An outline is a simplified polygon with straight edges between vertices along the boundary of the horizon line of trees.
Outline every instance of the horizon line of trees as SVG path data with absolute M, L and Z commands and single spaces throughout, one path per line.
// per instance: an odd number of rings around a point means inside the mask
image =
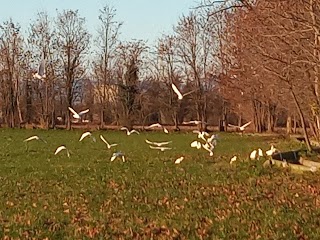
M 228 123 L 239 124 L 252 120 L 256 132 L 273 131 L 276 126 L 287 126 L 288 132 L 292 131 L 292 125 L 301 124 L 307 139 L 312 135 L 319 141 L 320 135 L 320 107 L 319 84 L 320 2 L 315 0 L 290 0 L 286 1 L 264 0 L 228 0 L 224 1 L 204 0 L 187 15 L 181 16 L 174 28 L 174 34 L 163 35 L 154 46 L 148 46 L 144 40 L 121 41 L 120 36 L 122 22 L 116 20 L 116 9 L 107 5 L 99 10 L 99 28 L 95 36 L 91 36 L 85 26 L 85 19 L 81 17 L 77 10 L 64 10 L 52 18 L 43 12 L 37 14 L 37 18 L 30 25 L 27 36 L 24 36 L 18 23 L 14 23 L 11 19 L 0 24 L 0 95 L 1 121 L 10 127 L 16 127 L 23 123 L 38 123 L 47 128 L 54 126 L 57 116 L 62 116 L 69 130 L 72 119 L 68 110 L 68 106 L 78 109 L 90 107 L 89 118 L 98 122 L 102 127 L 106 124 L 116 124 L 130 127 L 135 123 L 145 124 L 157 122 L 174 125 L 178 129 L 181 122 L 193 119 L 200 120 L 205 123 L 199 125 L 199 129 L 206 129 L 206 123 L 220 126 L 221 130 L 225 130 Z M 46 78 L 42 80 L 33 79 L 32 75 L 43 55 L 46 60 Z M 183 92 L 194 91 L 179 101 L 171 87 L 172 82 Z M 311 133 L 306 130 L 310 127 Z

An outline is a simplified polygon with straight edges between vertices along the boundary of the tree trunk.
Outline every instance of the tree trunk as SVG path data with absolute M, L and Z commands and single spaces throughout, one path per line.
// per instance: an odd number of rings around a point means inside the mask
M 286 128 L 286 132 L 287 134 L 291 134 L 292 132 L 292 120 L 291 116 L 289 116 L 287 117 Z
M 293 98 L 298 111 L 299 117 L 300 117 L 303 131 L 305 140 L 307 147 L 308 150 L 311 151 L 312 151 L 312 149 L 309 138 L 307 132 L 305 121 L 305 119 L 302 111 L 296 96 L 292 88 L 291 90 L 291 94 Z

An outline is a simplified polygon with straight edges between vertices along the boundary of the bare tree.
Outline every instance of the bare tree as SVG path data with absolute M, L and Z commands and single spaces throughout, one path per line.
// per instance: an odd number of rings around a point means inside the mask
M 89 45 L 90 36 L 85 26 L 85 19 L 80 17 L 77 11 L 67 10 L 58 15 L 56 23 L 57 25 L 57 45 L 59 48 L 60 54 L 60 58 L 62 62 L 63 74 L 63 80 L 65 84 L 66 98 L 66 102 L 68 106 L 73 106 L 73 101 L 75 100 L 77 91 L 77 84 L 83 79 L 85 72 L 84 62 L 84 58 L 87 52 Z M 67 113 L 67 129 L 71 129 L 71 124 L 70 113 Z
M 109 95 L 112 90 L 111 86 L 115 83 L 115 79 L 113 78 L 113 74 L 115 62 L 115 53 L 118 42 L 119 31 L 123 23 L 115 21 L 116 14 L 116 10 L 112 7 L 107 5 L 99 10 L 100 14 L 99 17 L 100 23 L 100 27 L 98 31 L 98 36 L 96 40 L 97 52 L 97 60 L 94 60 L 93 65 L 93 71 L 96 90 L 97 99 L 99 100 L 100 116 L 100 126 L 103 127 L 105 121 L 105 117 L 107 109 L 111 107 L 110 102 L 109 104 L 110 99 Z
M 0 25 L 0 55 L 1 63 L 0 67 L 1 87 L 2 85 L 1 92 L 3 104 L 4 102 L 2 111 L 4 111 L 5 121 L 9 127 L 14 127 L 18 126 L 22 122 L 22 118 L 21 111 L 19 105 L 20 83 L 21 79 L 20 70 L 21 70 L 20 59 L 22 55 L 22 45 L 23 39 L 20 33 L 20 26 L 16 25 L 11 19 L 5 22 Z
M 141 58 L 143 53 L 146 49 L 145 43 L 142 41 L 138 41 L 134 42 L 122 43 L 117 48 L 118 57 L 117 62 L 117 77 L 118 95 L 121 108 L 119 110 L 119 114 L 121 114 L 121 121 L 122 125 L 126 125 L 128 128 L 132 128 L 133 122 L 134 116 L 133 116 L 136 105 L 136 98 L 138 94 L 138 87 L 137 89 L 139 78 L 139 68 L 142 62 Z

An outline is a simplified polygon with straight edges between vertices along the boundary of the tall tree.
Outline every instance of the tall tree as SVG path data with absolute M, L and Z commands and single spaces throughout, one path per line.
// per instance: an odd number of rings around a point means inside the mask
M 20 26 L 16 24 L 11 19 L 0 24 L 0 55 L 1 63 L 0 67 L 1 73 L 1 92 L 3 104 L 3 108 L 2 110 L 4 113 L 5 121 L 9 127 L 15 127 L 19 125 L 23 121 L 19 105 L 21 73 L 21 63 L 20 59 L 22 55 L 22 47 L 23 39 L 20 33 Z
M 110 92 L 114 90 L 112 87 L 115 82 L 114 81 L 113 74 L 115 62 L 115 53 L 118 42 L 119 31 L 123 23 L 115 21 L 116 14 L 116 10 L 108 5 L 99 10 L 100 14 L 99 17 L 100 23 L 100 27 L 98 31 L 98 36 L 95 41 L 97 50 L 97 58 L 93 62 L 93 72 L 96 89 L 96 94 L 99 101 L 100 115 L 100 124 L 102 128 L 105 121 L 105 117 L 108 105 L 110 98 L 109 96 Z
M 58 15 L 56 23 L 57 25 L 57 46 L 59 47 L 60 55 L 60 59 L 62 62 L 62 66 L 63 80 L 65 84 L 66 102 L 68 106 L 73 106 L 73 102 L 76 96 L 77 90 L 79 86 L 79 81 L 82 81 L 85 73 L 85 67 L 84 65 L 85 57 L 89 47 L 90 36 L 85 26 L 85 19 L 80 17 L 78 11 L 66 10 Z M 68 111 L 67 118 L 67 129 L 71 129 L 71 121 L 70 114 Z

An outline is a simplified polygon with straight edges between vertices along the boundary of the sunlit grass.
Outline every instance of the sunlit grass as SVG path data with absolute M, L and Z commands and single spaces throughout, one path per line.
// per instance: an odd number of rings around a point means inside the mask
M 113 131 L 93 132 L 98 142 L 94 142 L 89 138 L 79 142 L 82 131 L 64 131 L 18 130 L 0 129 L 2 140 L 0 147 L 0 234 L 3 239 L 6 235 L 13 238 L 33 238 L 67 239 L 84 238 L 119 239 L 160 238 L 197 239 L 201 238 L 216 239 L 291 239 L 302 237 L 316 238 L 319 234 L 320 210 L 319 183 L 317 173 L 296 174 L 284 169 L 262 168 L 263 161 L 247 161 L 250 151 L 258 147 L 267 150 L 271 144 L 284 151 L 296 149 L 300 146 L 290 140 L 258 136 L 240 136 L 236 134 L 220 134 L 214 157 L 210 157 L 207 151 L 190 148 L 190 144 L 197 136 L 191 133 L 172 133 L 168 135 L 158 132 L 146 132 L 139 135 L 126 136 L 124 132 Z M 171 141 L 172 150 L 161 152 L 149 148 L 144 139 L 155 141 Z M 45 139 L 48 144 L 38 141 L 30 142 L 27 150 L 23 139 L 36 134 Z M 126 154 L 127 162 L 109 160 L 114 151 L 121 151 Z M 54 156 L 55 148 L 63 144 L 72 152 L 69 159 L 64 151 Z M 109 142 L 120 144 L 109 150 L 99 138 L 101 133 Z M 179 165 L 174 165 L 174 159 L 185 155 L 184 161 Z M 239 159 L 230 167 L 229 160 L 233 155 L 238 155 Z

